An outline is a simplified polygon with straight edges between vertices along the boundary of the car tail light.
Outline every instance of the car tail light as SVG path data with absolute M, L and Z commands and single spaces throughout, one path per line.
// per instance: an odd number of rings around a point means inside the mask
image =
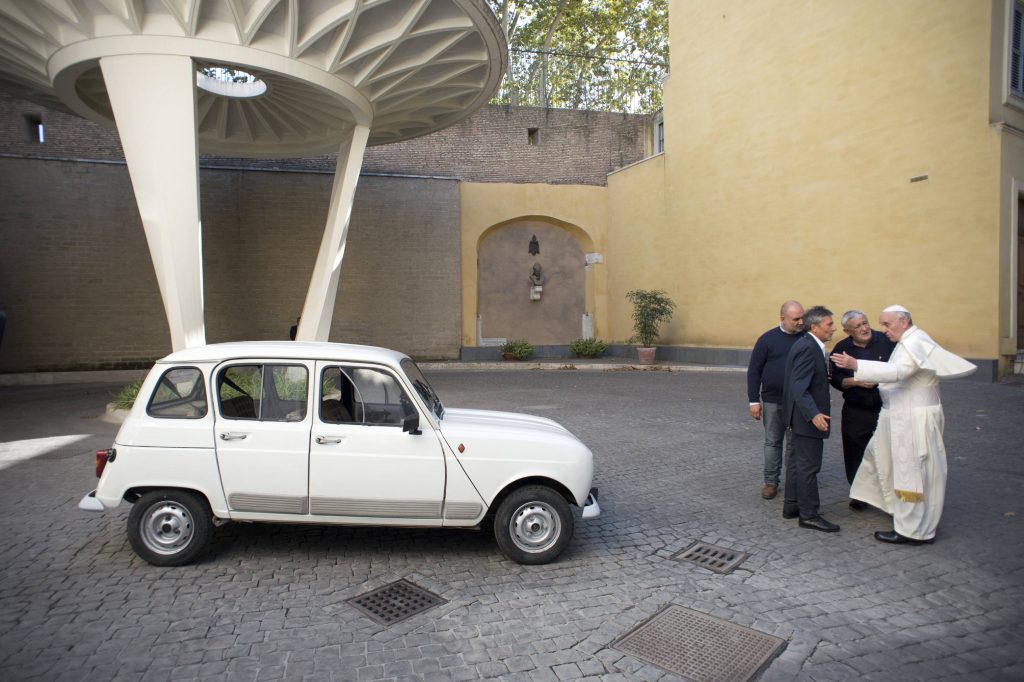
M 116 450 L 112 448 L 110 449 L 100 450 L 96 452 L 95 465 L 95 470 L 97 478 L 101 477 L 105 467 L 108 462 L 112 462 L 116 457 Z

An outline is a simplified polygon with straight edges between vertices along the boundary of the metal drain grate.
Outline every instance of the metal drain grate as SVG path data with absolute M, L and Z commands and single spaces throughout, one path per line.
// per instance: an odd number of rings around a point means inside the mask
M 447 602 L 440 597 L 406 580 L 402 579 L 356 597 L 346 600 L 373 620 L 384 625 L 390 625 Z
M 785 648 L 785 640 L 676 605 L 670 605 L 612 645 L 616 650 L 696 682 L 745 682 L 752 679 L 776 656 Z
M 697 542 L 687 548 L 676 553 L 671 558 L 677 560 L 687 561 L 721 574 L 729 573 L 747 558 L 748 554 L 704 543 Z

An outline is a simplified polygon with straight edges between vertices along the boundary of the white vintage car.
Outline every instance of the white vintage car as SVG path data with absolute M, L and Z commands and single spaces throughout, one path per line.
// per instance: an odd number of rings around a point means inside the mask
M 101 511 L 131 502 L 127 531 L 134 550 L 152 565 L 182 565 L 198 557 L 216 526 L 228 521 L 315 523 L 355 525 L 492 528 L 501 552 L 519 563 L 544 564 L 560 556 L 574 532 L 574 504 L 585 520 L 601 514 L 592 483 L 592 452 L 566 429 L 550 419 L 514 413 L 445 408 L 413 360 L 399 352 L 373 347 L 328 343 L 267 341 L 215 344 L 176 352 L 154 364 L 111 448 L 96 453 L 97 488 L 79 502 L 82 510 Z

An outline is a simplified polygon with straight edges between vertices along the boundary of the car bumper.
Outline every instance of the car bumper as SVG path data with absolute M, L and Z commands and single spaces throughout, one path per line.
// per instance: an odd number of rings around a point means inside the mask
M 584 505 L 582 513 L 582 519 L 586 520 L 596 518 L 601 515 L 601 509 L 598 500 L 598 488 L 591 488 L 590 492 Z
M 79 509 L 81 510 L 93 512 L 102 512 L 106 510 L 104 506 L 96 497 L 96 491 L 94 490 L 84 496 L 78 505 Z

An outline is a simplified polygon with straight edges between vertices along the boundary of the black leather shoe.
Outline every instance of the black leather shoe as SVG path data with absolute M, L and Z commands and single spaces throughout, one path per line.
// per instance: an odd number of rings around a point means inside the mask
M 889 531 L 885 532 L 874 532 L 875 539 L 882 542 L 894 544 L 904 544 L 913 546 L 933 543 L 935 539 L 921 540 L 915 539 L 903 536 L 894 531 Z
M 801 518 L 799 521 L 799 527 L 808 528 L 825 532 L 838 532 L 841 527 L 828 521 L 819 515 L 808 519 Z
M 791 511 L 784 508 L 782 512 L 782 517 L 785 519 L 791 519 L 796 518 L 800 515 L 798 510 L 793 510 Z
M 849 502 L 849 508 L 855 511 L 862 511 L 867 508 L 867 504 L 861 501 L 852 499 Z

